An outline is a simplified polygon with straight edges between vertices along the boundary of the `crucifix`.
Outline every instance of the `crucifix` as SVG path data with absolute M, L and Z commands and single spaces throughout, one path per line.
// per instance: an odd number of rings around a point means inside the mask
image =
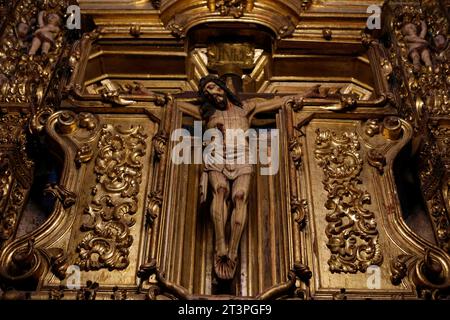
M 207 185 L 211 186 L 212 198 L 210 212 L 215 234 L 213 266 L 215 273 L 219 279 L 230 280 L 234 278 L 238 260 L 238 250 L 243 231 L 246 226 L 248 211 L 248 200 L 252 174 L 254 174 L 254 165 L 250 163 L 249 146 L 248 140 L 244 139 L 240 140 L 241 145 L 235 145 L 234 141 L 226 138 L 232 131 L 247 132 L 250 128 L 253 117 L 259 113 L 279 110 L 290 99 L 299 99 L 321 96 L 318 85 L 303 94 L 294 96 L 277 97 L 263 101 L 259 99 L 241 99 L 238 93 L 242 91 L 242 80 L 243 69 L 253 66 L 254 50 L 250 45 L 234 44 L 222 44 L 211 48 L 208 52 L 210 69 L 216 69 L 219 75 L 207 75 L 200 80 L 198 95 L 202 103 L 200 107 L 186 102 L 177 102 L 178 108 L 195 119 L 205 121 L 207 129 L 215 129 L 223 135 L 220 144 L 215 141 L 209 142 L 208 148 L 215 144 L 212 149 L 216 151 L 223 151 L 220 157 L 205 157 L 204 167 L 201 186 L 207 191 Z M 226 235 L 227 223 L 230 223 L 230 233 Z M 228 202 L 233 205 L 230 211 L 228 207 Z M 203 191 L 203 200 L 207 194 Z
M 212 202 L 210 206 L 210 213 L 214 231 L 214 248 L 213 267 L 218 280 L 230 280 L 234 279 L 238 262 L 238 254 L 241 238 L 247 222 L 249 192 L 254 171 L 254 164 L 250 163 L 249 146 L 248 139 L 238 139 L 238 145 L 226 138 L 233 131 L 246 132 L 250 129 L 253 118 L 259 113 L 277 111 L 290 99 L 299 100 L 312 97 L 323 97 L 318 86 L 314 86 L 302 94 L 293 96 L 275 97 L 262 100 L 260 95 L 250 95 L 242 93 L 242 77 L 244 70 L 254 67 L 254 48 L 247 44 L 218 44 L 210 47 L 208 51 L 208 66 L 210 70 L 216 73 L 205 76 L 199 82 L 198 98 L 202 101 L 199 105 L 177 100 L 176 107 L 185 114 L 205 123 L 207 129 L 214 129 L 222 135 L 221 144 L 215 140 L 209 141 L 206 147 L 213 150 L 212 154 L 221 154 L 210 157 L 204 155 L 203 172 L 201 180 L 202 201 L 206 201 L 206 194 L 209 186 L 212 194 Z M 233 207 L 228 209 L 228 203 Z

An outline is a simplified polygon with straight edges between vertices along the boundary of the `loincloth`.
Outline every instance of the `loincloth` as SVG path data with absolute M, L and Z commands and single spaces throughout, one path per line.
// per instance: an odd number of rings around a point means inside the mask
M 428 45 L 424 44 L 422 45 L 410 48 L 408 51 L 408 54 L 413 54 L 411 53 L 418 52 L 416 53 L 421 54 L 423 51 L 428 49 Z
M 35 36 L 41 40 L 43 42 L 54 43 L 54 39 L 44 34 L 45 33 L 39 30 L 38 29 L 35 33 Z
M 223 154 L 218 154 L 214 152 L 210 154 L 208 153 L 204 158 L 204 171 L 209 172 L 213 171 L 215 172 L 219 172 L 225 175 L 226 178 L 230 180 L 234 180 L 240 176 L 253 173 L 253 162 L 251 162 L 251 158 L 249 153 L 249 149 L 248 145 L 244 145 L 246 146 L 235 148 L 233 147 L 225 148 Z M 215 146 L 211 145 L 209 147 L 213 146 L 213 149 L 218 150 L 222 149 L 220 144 Z
M 253 172 L 253 165 L 249 164 L 225 164 L 219 165 L 209 164 L 205 164 L 204 169 L 204 171 L 209 172 L 218 172 L 223 174 L 227 179 L 232 181 L 237 179 L 239 177 L 245 175 L 252 174 Z

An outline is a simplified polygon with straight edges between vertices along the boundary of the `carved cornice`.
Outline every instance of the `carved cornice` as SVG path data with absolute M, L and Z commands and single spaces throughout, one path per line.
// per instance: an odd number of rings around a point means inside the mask
M 368 14 L 366 9 L 371 5 L 383 6 L 383 1 L 357 1 L 353 0 L 336 2 L 304 0 L 197 0 L 175 0 L 149 1 L 144 3 L 137 1 L 111 1 L 81 0 L 80 4 L 83 14 L 87 14 L 92 16 L 97 26 L 101 27 L 102 37 L 115 37 L 119 35 L 133 38 L 131 28 L 135 27 L 139 29 L 139 37 L 146 38 L 172 38 L 170 32 L 178 36 L 184 36 L 191 27 L 206 22 L 245 23 L 262 25 L 272 29 L 275 35 L 286 40 L 282 45 L 288 45 L 294 41 L 317 41 L 326 46 L 331 45 L 336 41 L 357 44 L 360 40 L 360 33 L 366 26 Z M 331 32 L 331 37 L 325 38 L 323 33 L 326 28 Z
M 257 0 L 230 1 L 204 0 L 199 1 L 185 0 L 163 0 L 161 3 L 161 20 L 165 26 L 178 36 L 184 37 L 190 29 L 200 24 L 217 22 L 224 23 L 232 23 L 238 21 L 244 23 L 249 23 L 261 25 L 267 27 L 273 31 L 277 38 L 283 38 L 292 34 L 300 20 L 301 14 L 305 9 L 301 2 L 290 0 Z

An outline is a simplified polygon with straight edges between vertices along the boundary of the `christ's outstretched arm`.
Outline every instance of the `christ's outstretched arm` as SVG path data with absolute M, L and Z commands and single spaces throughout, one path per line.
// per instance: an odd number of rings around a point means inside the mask
M 190 103 L 181 101 L 177 101 L 176 104 L 177 108 L 186 114 L 187 114 L 193 117 L 197 120 L 202 120 L 202 116 L 200 111 L 200 107 Z
M 190 103 L 181 101 L 177 101 L 176 104 L 177 108 L 186 114 L 187 114 L 193 117 L 197 120 L 202 120 L 202 116 L 200 111 L 200 107 Z M 143 84 L 136 82 L 135 81 L 134 85 L 130 85 L 128 89 L 129 89 L 129 93 L 133 94 L 149 96 L 153 96 L 156 94 L 146 88 L 145 88 Z
M 320 85 L 316 85 L 310 89 L 306 92 L 298 95 L 288 96 L 275 98 L 268 100 L 255 103 L 255 107 L 251 114 L 251 118 L 258 113 L 264 112 L 268 112 L 280 109 L 288 100 L 294 98 L 294 99 L 313 98 L 311 97 L 319 98 L 323 98 L 327 95 L 319 92 Z

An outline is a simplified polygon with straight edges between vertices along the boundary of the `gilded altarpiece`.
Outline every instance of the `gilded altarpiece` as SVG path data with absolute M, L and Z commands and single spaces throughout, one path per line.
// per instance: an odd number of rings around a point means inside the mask
M 450 281 L 449 232 L 449 132 L 448 3 L 435 0 L 407 1 L 407 5 L 380 1 L 273 1 L 263 0 L 231 1 L 99 1 L 80 0 L 82 30 L 67 30 L 63 18 L 71 1 L 0 1 L 0 211 L 0 285 L 3 299 L 242 299 L 447 299 Z M 256 164 L 248 195 L 248 219 L 240 242 L 236 274 L 227 282 L 214 273 L 214 231 L 210 213 L 211 194 L 202 203 L 202 164 L 174 164 L 172 152 L 178 143 L 171 135 L 178 129 L 194 131 L 194 117 L 181 106 L 188 103 L 200 108 L 199 81 L 210 73 L 222 77 L 226 86 L 242 101 L 253 101 L 255 105 L 282 100 L 279 106 L 252 117 L 250 127 L 258 131 L 278 129 L 278 143 L 270 142 L 268 153 L 279 156 L 279 169 L 274 175 L 259 175 L 261 166 Z M 37 194 L 54 199 L 46 213 L 35 196 L 43 161 L 55 174 Z M 382 11 L 380 28 L 368 28 L 367 6 L 377 5 Z M 34 217 L 44 215 L 45 220 L 23 231 Z M 420 191 L 414 202 L 408 186 Z

